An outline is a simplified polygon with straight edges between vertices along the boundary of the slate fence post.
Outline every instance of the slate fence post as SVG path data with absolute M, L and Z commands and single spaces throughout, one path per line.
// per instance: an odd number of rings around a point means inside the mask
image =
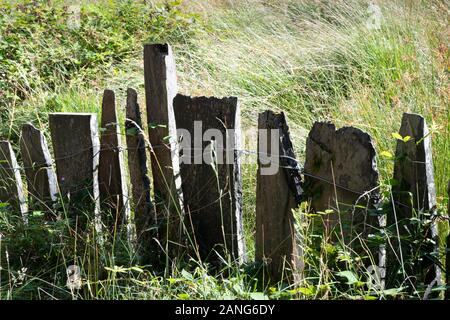
M 256 240 L 255 249 L 256 260 L 263 263 L 269 277 L 269 281 L 273 283 L 283 280 L 290 282 L 298 282 L 302 270 L 302 253 L 296 228 L 296 222 L 292 211 L 299 205 L 303 195 L 302 182 L 299 167 L 296 161 L 286 119 L 284 113 L 277 114 L 269 110 L 259 114 L 258 121 L 259 138 L 258 145 L 258 164 L 256 198 Z

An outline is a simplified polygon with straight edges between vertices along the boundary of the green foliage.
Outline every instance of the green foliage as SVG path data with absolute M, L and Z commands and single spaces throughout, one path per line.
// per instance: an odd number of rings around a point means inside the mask
M 42 218 L 42 213 L 36 212 L 29 215 L 27 224 L 19 217 L 9 214 L 8 210 L 2 210 L 0 214 L 0 260 L 2 268 L 0 270 L 0 299 L 68 299 L 72 298 L 93 299 L 266 299 L 264 293 L 256 291 L 256 282 L 241 269 L 231 265 L 215 276 L 208 272 L 208 266 L 192 261 L 191 265 L 183 268 L 178 265 L 172 267 L 169 274 L 157 270 L 151 265 L 136 265 L 138 258 L 130 254 L 125 232 L 103 232 L 104 245 L 100 247 L 90 220 L 85 227 L 79 223 L 75 229 L 73 222 L 61 217 L 53 222 Z M 66 284 L 66 268 L 71 265 L 80 266 L 81 290 L 71 290 Z
M 1 121 L 7 123 L 14 120 L 7 111 L 26 98 L 44 91 L 53 91 L 74 79 L 96 79 L 108 65 L 116 64 L 136 55 L 141 49 L 143 43 L 167 41 L 175 43 L 187 39 L 199 26 L 196 15 L 183 13 L 179 8 L 181 1 L 168 2 L 162 5 L 152 6 L 143 1 L 120 0 L 110 1 L 81 2 L 79 18 L 71 13 L 64 1 L 25 0 L 18 2 L 0 2 L 0 103 Z M 4 131 L 7 126 L 1 125 L 3 135 L 9 136 L 9 133 Z

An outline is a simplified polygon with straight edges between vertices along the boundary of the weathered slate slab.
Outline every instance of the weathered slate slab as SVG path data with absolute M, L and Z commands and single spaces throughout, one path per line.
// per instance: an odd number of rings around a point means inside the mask
M 130 221 L 130 207 L 128 199 L 128 193 L 126 181 L 122 146 L 119 126 L 116 111 L 115 95 L 113 91 L 109 90 L 105 90 L 103 96 L 102 107 L 101 126 L 102 130 L 100 140 L 100 149 L 98 176 L 101 206 L 106 212 L 110 212 L 110 215 L 106 214 L 103 219 L 105 224 L 112 229 L 116 223 L 119 225 L 123 224 L 127 225 Z
M 337 226 L 340 218 L 344 227 L 350 227 L 350 230 L 344 230 L 344 234 L 352 235 L 354 231 L 362 232 L 365 237 L 370 232 L 373 226 L 378 226 L 378 219 L 370 215 L 368 211 L 379 201 L 379 189 L 378 172 L 375 159 L 376 154 L 370 135 L 354 127 L 343 127 L 337 131 L 333 123 L 315 122 L 308 136 L 306 146 L 306 159 L 304 171 L 305 177 L 305 190 L 311 199 L 312 208 L 317 212 L 332 209 L 341 214 L 327 214 L 326 227 L 329 231 Z
M 377 215 L 375 210 L 380 200 L 379 191 L 379 177 L 375 159 L 376 153 L 370 135 L 354 127 L 344 127 L 336 130 L 334 124 L 325 122 L 316 122 L 309 133 L 306 144 L 306 159 L 304 169 L 305 182 L 304 187 L 313 211 L 325 213 L 317 219 L 318 232 L 323 232 L 334 241 L 342 240 L 363 258 L 362 262 L 366 267 L 376 271 L 377 286 L 381 288 L 384 284 L 385 268 L 385 253 L 384 246 L 372 240 L 369 235 L 378 232 L 385 222 L 384 217 Z
M 91 113 L 49 113 L 49 122 L 56 166 L 57 177 L 61 195 L 70 195 L 71 208 L 75 208 L 83 206 L 83 212 L 86 212 L 85 207 L 91 208 L 97 221 L 97 230 L 99 230 L 99 197 L 98 172 L 100 145 L 98 134 L 98 124 L 96 115 Z
M 176 127 L 173 109 L 173 99 L 177 92 L 177 82 L 174 58 L 169 44 L 146 44 L 144 48 L 144 69 L 145 83 L 146 105 L 149 139 L 151 146 L 151 162 L 156 210 L 156 219 L 153 223 L 161 226 L 161 232 L 156 236 L 164 247 L 168 240 L 171 245 L 184 245 L 183 228 L 184 215 L 179 163 L 176 139 Z M 174 256 L 178 254 L 179 248 L 175 248 Z
M 394 179 L 395 183 L 392 188 L 396 212 L 388 216 L 388 226 L 398 226 L 400 236 L 421 237 L 413 232 L 417 229 L 409 219 L 416 218 L 420 220 L 431 219 L 423 214 L 435 215 L 436 205 L 436 193 L 434 180 L 432 156 L 431 139 L 425 119 L 417 114 L 404 113 L 399 133 L 403 137 L 410 136 L 408 141 L 397 140 L 396 159 L 394 167 Z M 401 266 L 399 260 L 394 258 L 388 260 L 390 273 L 395 273 L 398 268 L 403 267 L 407 273 L 416 271 L 422 274 L 424 283 L 431 284 L 436 278 L 435 285 L 441 285 L 441 269 L 426 255 L 421 263 L 417 263 L 413 266 L 405 263 Z M 438 238 L 437 221 L 433 218 L 430 228 L 422 235 L 434 241 L 435 246 L 431 245 L 428 249 L 429 253 L 438 252 Z M 397 256 L 400 256 L 400 247 L 402 251 L 404 262 L 413 256 L 415 249 L 403 242 L 401 246 L 397 245 L 395 238 L 393 247 Z
M 256 234 L 255 255 L 257 261 L 267 261 L 267 270 L 271 281 L 276 282 L 282 280 L 297 281 L 302 268 L 300 255 L 301 249 L 297 242 L 295 231 L 295 221 L 292 211 L 300 202 L 303 193 L 300 173 L 293 150 L 288 127 L 284 113 L 277 114 L 271 111 L 266 111 L 258 115 L 258 126 L 260 137 L 258 145 L 258 165 L 256 199 Z M 265 173 L 264 168 L 275 168 L 276 170 L 269 170 Z
M 13 208 L 21 213 L 25 221 L 27 221 L 26 215 L 28 210 L 24 194 L 22 181 L 20 173 L 20 169 L 17 162 L 15 154 L 9 141 L 0 141 L 0 201 L 2 202 L 9 203 Z
M 199 250 L 201 258 L 214 263 L 219 261 L 213 250 L 223 254 L 225 250 L 235 258 L 241 261 L 246 260 L 242 224 L 242 191 L 239 154 L 235 150 L 240 148 L 240 111 L 237 98 L 233 97 L 220 99 L 211 97 L 190 97 L 182 95 L 177 95 L 174 100 L 174 110 L 179 135 L 183 145 L 181 171 L 185 209 L 188 216 L 189 224 L 193 226 L 193 231 Z M 210 157 L 212 140 L 216 146 L 216 157 Z M 206 157 L 202 156 L 207 146 L 206 153 Z M 226 131 L 234 128 L 234 132 Z
M 21 154 L 25 169 L 28 189 L 28 196 L 30 200 L 30 206 L 36 209 L 50 210 L 52 202 L 56 201 L 58 190 L 56 174 L 54 170 L 51 156 L 45 136 L 35 127 L 31 123 L 27 123 L 22 126 L 22 133 L 20 141 Z
M 140 108 L 137 101 L 137 93 L 133 88 L 128 88 L 127 92 L 126 115 L 126 119 L 125 123 L 126 129 L 126 138 L 128 154 L 128 166 L 131 183 L 132 199 L 134 211 L 134 218 L 138 241 L 144 231 L 148 228 L 151 221 L 151 210 L 153 206 L 150 196 L 150 181 L 148 175 L 145 137 L 142 129 L 141 114 Z

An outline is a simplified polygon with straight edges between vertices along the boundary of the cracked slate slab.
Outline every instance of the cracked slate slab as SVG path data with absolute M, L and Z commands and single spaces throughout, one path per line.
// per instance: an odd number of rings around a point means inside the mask
M 362 232 L 365 237 L 373 227 L 379 225 L 378 218 L 369 214 L 369 210 L 379 201 L 379 175 L 376 163 L 376 152 L 370 135 L 355 127 L 344 127 L 337 130 L 334 124 L 327 122 L 315 122 L 308 136 L 306 146 L 306 160 L 304 169 L 305 179 L 305 190 L 311 202 L 312 209 L 316 212 L 323 212 L 328 209 L 332 209 L 336 213 L 325 215 L 325 227 L 328 231 L 339 225 L 340 219 L 344 228 L 350 228 L 349 232 L 343 231 L 348 235 L 353 234 L 353 231 Z

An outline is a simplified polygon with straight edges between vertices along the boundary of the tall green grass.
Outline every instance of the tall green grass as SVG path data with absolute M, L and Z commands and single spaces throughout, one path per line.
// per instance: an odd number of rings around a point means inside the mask
M 9 4 L 0 6 L 0 60 L 1 115 L 0 132 L 4 138 L 17 138 L 21 123 L 31 120 L 45 130 L 48 111 L 81 111 L 98 112 L 104 86 L 118 91 L 118 105 L 123 109 L 125 88 L 132 85 L 139 90 L 141 107 L 143 102 L 142 42 L 147 41 L 170 41 L 174 47 L 180 92 L 193 95 L 239 96 L 245 128 L 256 127 L 258 112 L 270 108 L 287 114 L 298 159 L 303 164 L 306 135 L 315 120 L 331 120 L 339 126 L 352 125 L 367 131 L 373 138 L 378 154 L 383 150 L 394 154 L 396 141 L 391 134 L 399 130 L 402 112 L 417 112 L 425 117 L 431 129 L 439 212 L 443 213 L 448 200 L 445 190 L 450 174 L 450 112 L 448 97 L 448 4 L 440 1 L 376 1 L 382 13 L 380 28 L 367 28 L 371 14 L 368 1 L 216 1 L 210 2 L 187 0 L 182 3 L 144 5 L 144 1 L 109 1 L 82 6 L 83 20 L 81 29 L 71 31 L 60 21 L 66 18 L 63 6 L 52 9 L 41 1 L 38 13 L 29 0 L 24 2 L 24 11 L 12 11 Z M 80 298 L 252 298 L 368 298 L 366 288 L 350 276 L 359 272 L 357 257 L 349 257 L 348 248 L 323 242 L 317 249 L 312 242 L 303 241 L 304 250 L 311 275 L 296 290 L 281 284 L 266 289 L 263 295 L 254 282 L 252 267 L 228 266 L 231 277 L 209 276 L 204 265 L 192 262 L 199 267 L 175 266 L 167 280 L 147 268 L 137 267 L 125 248 L 101 253 L 109 269 L 106 277 L 95 289 L 84 291 Z M 57 252 L 67 245 L 68 255 L 74 255 L 70 237 L 54 237 L 45 243 L 32 237 L 25 242 L 35 241 L 36 250 L 60 268 L 50 267 L 44 271 L 27 260 L 9 266 L 2 255 L 1 265 L 9 267 L 2 273 L 2 298 L 26 297 L 48 298 L 70 294 L 64 287 L 65 263 Z M 250 257 L 254 251 L 256 166 L 243 164 L 244 229 Z M 4 250 L 30 253 L 26 245 L 14 242 L 12 236 L 19 232 L 7 212 L 3 212 L 1 225 L 7 235 L 0 244 Z M 388 192 L 393 166 L 392 159 L 378 157 L 383 191 Z M 61 227 L 44 225 L 36 219 L 35 230 L 23 232 L 47 239 L 53 230 L 62 231 Z M 351 273 L 337 273 L 329 266 L 330 261 L 344 262 Z M 20 280 L 20 270 L 27 267 L 29 275 Z M 380 294 L 385 298 L 399 294 L 396 290 Z M 77 251 L 77 257 L 90 256 Z M 113 265 L 124 264 L 122 269 Z M 304 214 L 305 207 L 297 213 Z M 442 237 L 448 232 L 443 228 Z

